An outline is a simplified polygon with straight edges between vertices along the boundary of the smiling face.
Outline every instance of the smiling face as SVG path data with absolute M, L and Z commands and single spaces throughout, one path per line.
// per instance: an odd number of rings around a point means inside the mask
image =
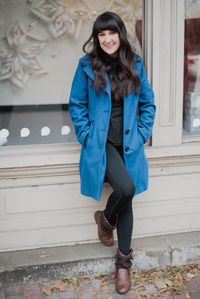
M 118 32 L 110 30 L 103 30 L 98 34 L 98 38 L 101 49 L 109 55 L 114 56 L 116 56 L 118 50 L 120 46 L 120 41 Z

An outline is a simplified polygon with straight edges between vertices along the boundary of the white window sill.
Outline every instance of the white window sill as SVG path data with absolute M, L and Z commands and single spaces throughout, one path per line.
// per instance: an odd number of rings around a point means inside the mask
M 17 146 L 1 148 L 0 151 L 0 169 L 5 168 L 30 167 L 58 165 L 75 164 L 79 162 L 79 158 L 80 146 L 78 143 L 69 143 L 67 144 L 31 145 L 32 146 Z M 170 146 L 156 147 L 146 146 L 145 149 L 147 156 L 147 158 L 152 159 L 166 157 L 170 157 L 193 156 L 200 155 L 200 142 L 195 142 L 193 143 L 184 143 L 178 146 Z

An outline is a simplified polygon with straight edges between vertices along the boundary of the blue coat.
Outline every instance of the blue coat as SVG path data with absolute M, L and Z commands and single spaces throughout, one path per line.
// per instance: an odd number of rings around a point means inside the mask
M 86 55 L 80 59 L 73 81 L 70 95 L 69 106 L 69 111 L 75 128 L 77 139 L 82 146 L 80 156 L 79 170 L 80 170 L 81 193 L 86 196 L 92 197 L 99 201 L 101 197 L 102 190 L 105 177 L 106 165 L 106 153 L 105 148 L 109 124 L 111 109 L 111 92 L 109 78 L 105 74 L 106 84 L 106 90 L 101 89 L 97 94 L 94 89 L 93 84 L 95 76 L 91 67 L 91 59 L 89 55 Z M 147 79 L 142 60 L 139 56 L 134 55 L 135 66 L 135 70 L 139 75 L 141 82 L 139 93 L 131 92 L 129 95 L 124 97 L 123 146 L 124 150 L 124 159 L 127 170 L 135 185 L 137 194 L 147 189 L 148 185 L 148 166 L 144 151 L 144 144 L 151 136 L 155 113 L 154 96 L 152 89 Z M 87 135 L 88 135 L 86 144 L 83 143 Z

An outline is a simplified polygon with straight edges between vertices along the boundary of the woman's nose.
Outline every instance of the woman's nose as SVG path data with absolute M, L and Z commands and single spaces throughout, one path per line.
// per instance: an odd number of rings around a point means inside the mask
M 111 36 L 110 35 L 106 35 L 105 38 L 105 42 L 110 42 L 111 40 Z

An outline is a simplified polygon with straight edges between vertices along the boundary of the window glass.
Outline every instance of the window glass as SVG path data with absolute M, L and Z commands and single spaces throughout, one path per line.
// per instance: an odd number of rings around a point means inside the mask
M 142 52 L 142 34 L 143 0 L 122 0 L 103 1 L 92 0 L 0 0 L 0 146 L 72 142 L 76 140 L 74 130 L 68 112 L 68 99 L 72 79 L 79 58 L 83 55 L 82 46 L 91 33 L 92 24 L 97 15 L 107 10 L 115 11 L 122 17 L 126 24 L 131 44 L 140 56 Z
M 184 100 L 183 123 L 184 135 L 196 135 L 200 136 L 200 0 L 186 0 L 186 7 L 185 28 L 184 67 Z

